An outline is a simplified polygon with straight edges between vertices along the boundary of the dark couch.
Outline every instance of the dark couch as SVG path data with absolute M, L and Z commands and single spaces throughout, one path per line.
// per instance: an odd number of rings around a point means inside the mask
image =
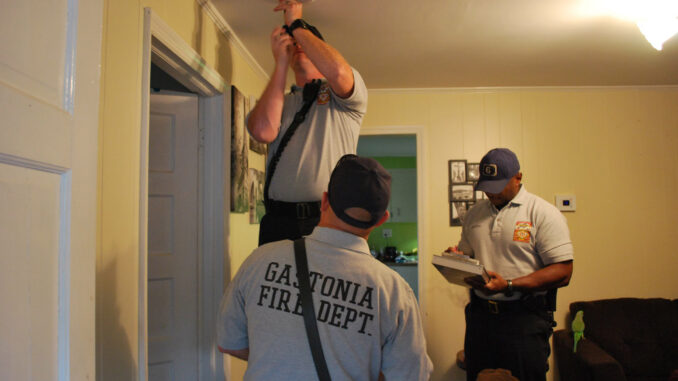
M 573 354 L 573 336 L 569 322 L 566 329 L 557 330 L 554 334 L 554 353 L 561 381 L 587 381 L 591 380 L 622 381 L 678 380 L 678 300 L 658 299 L 619 298 L 584 302 L 575 302 L 570 305 L 571 320 L 579 310 L 584 310 L 583 319 L 585 324 L 584 337 L 577 346 L 577 352 Z

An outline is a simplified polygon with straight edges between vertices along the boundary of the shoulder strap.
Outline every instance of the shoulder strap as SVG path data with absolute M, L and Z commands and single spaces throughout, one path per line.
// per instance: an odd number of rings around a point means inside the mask
M 268 194 L 271 181 L 274 173 L 283 151 L 294 133 L 298 127 L 304 120 L 311 106 L 317 97 L 320 88 L 321 82 L 320 80 L 316 79 L 304 86 L 303 93 L 303 105 L 300 110 L 296 113 L 292 122 L 282 138 L 273 157 L 270 160 L 266 173 L 266 178 L 264 190 L 264 201 L 266 205 L 269 198 Z
M 302 311 L 308 339 L 317 373 L 320 381 L 329 381 L 331 380 L 325 359 L 319 335 L 311 291 L 304 237 L 294 241 L 295 260 L 297 269 L 297 274 L 302 305 Z

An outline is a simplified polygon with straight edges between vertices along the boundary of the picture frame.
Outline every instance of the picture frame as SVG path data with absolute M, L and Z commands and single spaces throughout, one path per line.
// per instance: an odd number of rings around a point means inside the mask
M 448 197 L 450 206 L 450 226 L 462 226 L 464 217 L 467 211 L 479 201 L 487 198 L 484 192 L 474 190 L 480 178 L 480 163 L 476 162 L 470 163 L 464 159 L 456 159 L 454 160 L 448 160 L 448 178 L 449 176 Z
M 467 181 L 472 182 L 477 182 L 479 179 L 480 175 L 480 171 L 479 167 L 480 163 L 467 163 L 467 169 L 466 173 L 467 177 Z
M 450 225 L 451 226 L 461 226 L 462 223 L 458 213 L 453 202 L 449 202 Z
M 464 183 L 462 184 L 452 184 L 450 187 L 450 191 L 449 200 L 452 202 L 462 202 L 475 201 L 475 193 L 473 187 L 473 183 Z
M 467 160 L 448 160 L 448 167 L 449 183 L 454 184 L 467 183 Z
M 256 169 L 250 168 L 248 170 L 248 184 L 249 206 L 249 224 L 259 224 L 265 213 L 264 199 L 263 194 L 265 179 L 265 173 Z
M 450 226 L 463 226 L 463 220 L 468 210 L 468 202 L 463 201 L 461 202 L 450 202 Z
M 245 97 L 235 86 L 231 86 L 231 190 L 230 211 L 237 213 L 244 213 L 249 210 L 247 190 L 248 172 L 248 144 L 249 140 L 245 125 L 246 109 Z

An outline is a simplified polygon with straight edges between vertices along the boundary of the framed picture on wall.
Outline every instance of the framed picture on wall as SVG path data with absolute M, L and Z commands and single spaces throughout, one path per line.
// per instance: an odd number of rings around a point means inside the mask
M 450 226 L 462 226 L 464 218 L 468 210 L 469 206 L 469 202 L 450 202 Z
M 263 193 L 265 178 L 264 172 L 249 167 L 248 172 L 248 186 L 249 208 L 249 220 L 250 224 L 259 224 L 265 212 Z
M 448 160 L 449 168 L 449 184 L 467 183 L 467 170 L 466 166 L 467 160 Z
M 479 180 L 479 175 L 480 177 L 479 170 L 479 163 L 467 163 L 467 181 L 471 182 L 475 182 Z
M 454 203 L 450 201 L 449 205 L 450 221 L 450 226 L 461 226 L 461 220 L 459 219 L 459 215 L 455 208 Z
M 247 190 L 248 162 L 248 144 L 249 140 L 245 125 L 245 97 L 235 86 L 231 86 L 231 153 L 231 193 L 230 208 L 232 212 L 239 213 L 244 213 L 249 211 Z
M 454 184 L 450 186 L 450 201 L 454 202 L 455 201 L 475 201 L 475 196 L 472 183 L 465 183 L 463 184 Z

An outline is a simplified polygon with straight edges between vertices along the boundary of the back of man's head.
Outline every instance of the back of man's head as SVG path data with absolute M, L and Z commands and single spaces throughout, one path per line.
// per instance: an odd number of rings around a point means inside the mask
M 384 215 L 389 203 L 390 198 L 391 176 L 375 159 L 349 154 L 342 157 L 338 162 L 331 176 L 328 188 L 328 198 L 330 206 L 337 217 L 349 225 L 366 230 L 376 225 Z

